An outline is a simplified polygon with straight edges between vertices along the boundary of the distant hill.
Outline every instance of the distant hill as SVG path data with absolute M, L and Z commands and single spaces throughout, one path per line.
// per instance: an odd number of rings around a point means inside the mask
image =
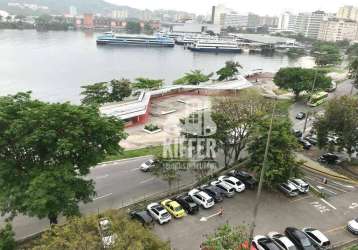
M 75 6 L 79 14 L 88 13 L 96 13 L 107 14 L 116 9 L 126 9 L 130 17 L 136 17 L 140 15 L 140 10 L 136 9 L 126 6 L 120 6 L 109 3 L 103 0 L 0 0 L 0 9 L 7 11 L 13 14 L 26 14 L 28 15 L 41 13 L 56 14 L 64 14 L 69 12 L 69 6 Z M 46 10 L 46 9 L 33 10 L 29 8 L 22 8 L 15 6 L 9 6 L 8 3 L 33 4 L 40 6 L 46 6 L 50 9 Z

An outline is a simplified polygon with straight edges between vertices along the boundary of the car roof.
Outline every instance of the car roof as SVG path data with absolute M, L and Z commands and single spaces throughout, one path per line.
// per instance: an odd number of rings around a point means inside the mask
M 139 216 L 146 222 L 150 222 L 152 221 L 152 217 L 147 213 L 149 212 L 142 210 L 144 211 L 138 211 L 134 212 L 135 214 Z
M 295 190 L 297 189 L 295 185 L 294 186 L 291 182 L 287 182 L 286 185 L 292 189 Z
M 322 241 L 328 241 L 328 239 L 323 233 L 316 229 L 312 229 L 309 231 Z
M 301 179 L 296 178 L 291 180 L 292 181 L 294 181 L 301 185 L 306 185 L 307 183 Z
M 279 239 L 286 247 L 290 247 L 295 246 L 286 236 L 282 235 L 282 237 L 279 237 Z

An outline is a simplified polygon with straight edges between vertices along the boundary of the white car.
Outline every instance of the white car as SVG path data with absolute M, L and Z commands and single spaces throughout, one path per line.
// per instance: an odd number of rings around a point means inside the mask
M 255 236 L 252 242 L 254 246 L 257 250 L 281 250 L 271 239 L 265 236 L 260 235 L 256 235 L 258 236 Z
M 152 203 L 147 206 L 147 209 L 149 213 L 153 218 L 153 219 L 158 221 L 159 224 L 162 224 L 170 221 L 171 220 L 171 216 L 165 208 L 158 203 Z
M 320 231 L 316 229 L 312 228 L 303 228 L 302 230 L 309 238 L 312 242 L 314 244 L 321 249 L 325 249 L 329 247 L 330 245 L 330 240 Z
M 106 250 L 106 248 L 111 248 L 115 243 L 117 236 L 117 235 L 112 233 L 111 224 L 110 220 L 106 218 L 102 218 L 99 222 L 100 233 L 103 246 Z
M 188 194 L 192 199 L 194 202 L 201 206 L 205 208 L 209 208 L 213 206 L 214 206 L 215 203 L 213 198 L 206 193 L 197 189 L 192 189 L 192 190 L 188 192 Z
M 154 160 L 152 159 L 150 159 L 146 161 L 141 164 L 140 169 L 141 171 L 146 172 L 150 171 L 153 168 L 154 164 Z
M 358 235 L 358 218 L 357 218 L 355 219 L 354 219 L 348 222 L 348 224 L 347 229 L 352 233 L 356 235 Z
M 277 232 L 269 232 L 267 236 L 282 250 L 297 250 L 296 246 L 294 245 L 290 239 L 289 239 L 284 235 Z
M 235 189 L 225 182 L 219 181 L 214 181 L 210 183 L 211 185 L 216 187 L 219 188 L 222 194 L 226 196 L 224 197 L 229 197 L 229 198 L 234 196 L 235 194 Z
M 226 183 L 230 186 L 234 188 L 236 192 L 241 192 L 245 190 L 245 184 L 241 182 L 241 181 L 234 177 L 230 176 L 221 176 L 217 179 L 220 181 L 222 181 Z
M 296 178 L 294 179 L 290 179 L 288 182 L 292 184 L 298 189 L 300 193 L 308 193 L 309 191 L 309 184 L 304 181 L 301 179 Z

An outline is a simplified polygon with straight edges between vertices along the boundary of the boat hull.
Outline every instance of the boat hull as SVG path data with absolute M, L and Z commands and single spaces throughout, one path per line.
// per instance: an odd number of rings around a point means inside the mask
M 127 42 L 112 40 L 97 40 L 97 45 L 109 45 L 126 46 L 130 46 L 149 47 L 174 47 L 175 44 L 173 43 L 154 43 L 132 42 Z
M 203 52 L 220 53 L 241 53 L 242 51 L 242 49 L 240 48 L 200 48 L 190 47 L 188 48 L 192 51 L 199 52 Z

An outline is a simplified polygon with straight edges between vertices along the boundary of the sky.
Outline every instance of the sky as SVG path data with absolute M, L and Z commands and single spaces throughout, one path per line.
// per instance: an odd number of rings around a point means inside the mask
M 152 10 L 157 9 L 167 9 L 180 10 L 198 14 L 207 14 L 211 11 L 211 6 L 220 3 L 224 4 L 228 7 L 240 13 L 244 13 L 251 12 L 262 15 L 277 15 L 285 11 L 290 11 L 294 13 L 312 11 L 317 10 L 321 10 L 334 13 L 337 11 L 340 6 L 347 5 L 354 5 L 358 6 L 358 0 L 178 0 L 107 0 L 105 1 L 120 5 L 125 5 L 136 8 L 143 9 L 148 9 Z

